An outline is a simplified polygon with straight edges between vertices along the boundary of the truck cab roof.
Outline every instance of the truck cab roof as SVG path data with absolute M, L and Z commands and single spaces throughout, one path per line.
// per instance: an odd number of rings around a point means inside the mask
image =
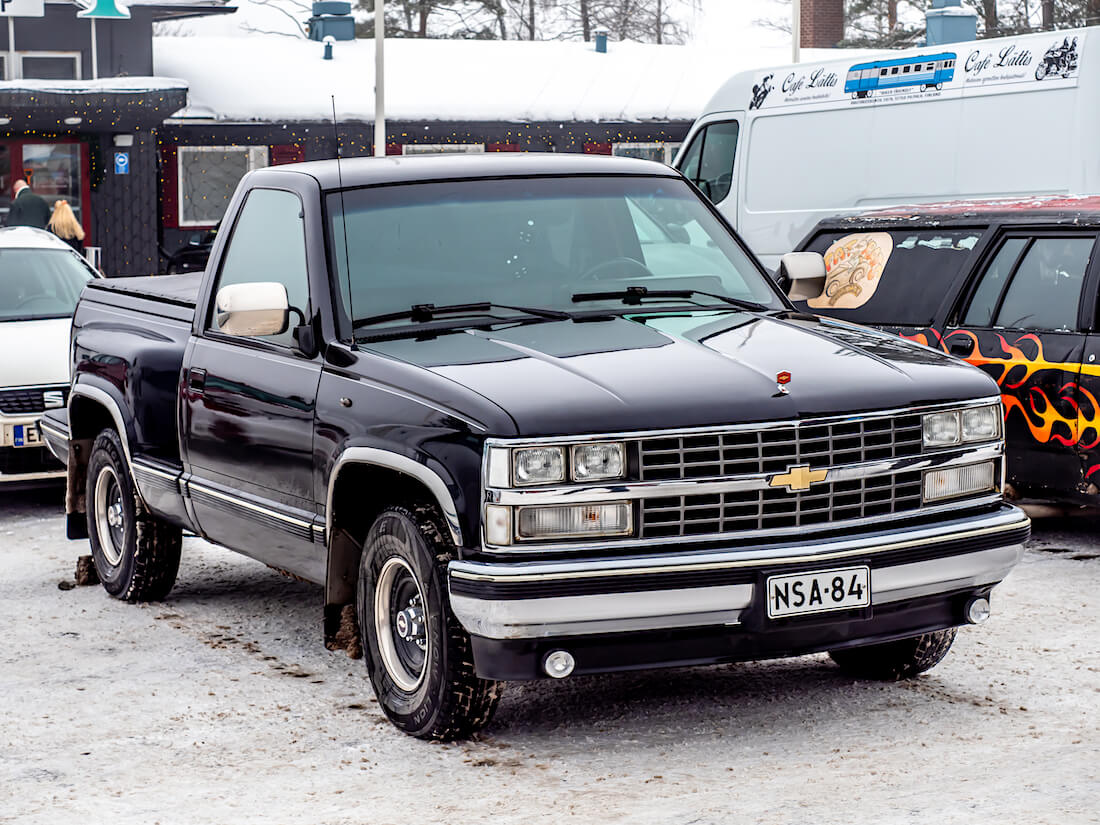
M 313 161 L 259 170 L 253 174 L 265 177 L 292 174 L 306 174 L 317 180 L 323 190 L 330 190 L 387 184 L 504 177 L 532 177 L 550 175 L 620 175 L 680 177 L 676 170 L 657 162 L 631 158 L 590 155 L 539 153 L 493 153 L 489 154 L 447 154 L 427 156 L 373 158 L 367 157 Z

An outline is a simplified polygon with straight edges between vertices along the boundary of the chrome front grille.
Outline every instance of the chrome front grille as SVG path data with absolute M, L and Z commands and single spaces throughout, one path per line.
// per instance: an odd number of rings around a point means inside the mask
M 49 392 L 59 393 L 63 403 L 68 401 L 69 387 L 54 387 L 21 388 L 17 389 L 0 389 L 0 412 L 9 415 L 24 415 L 44 412 L 46 408 L 44 393 Z
M 805 492 L 789 493 L 782 488 L 761 490 L 644 499 L 641 504 L 640 538 L 660 538 L 762 530 L 775 530 L 824 525 L 833 522 L 892 515 L 917 510 L 921 505 L 921 470 L 888 475 L 820 484 Z
M 920 414 L 904 414 L 897 416 L 817 424 L 799 424 L 753 430 L 741 429 L 715 433 L 674 435 L 647 438 L 640 441 L 640 476 L 642 481 L 660 481 L 726 477 L 740 475 L 784 472 L 792 466 L 809 465 L 812 469 L 919 455 L 922 448 L 922 420 Z

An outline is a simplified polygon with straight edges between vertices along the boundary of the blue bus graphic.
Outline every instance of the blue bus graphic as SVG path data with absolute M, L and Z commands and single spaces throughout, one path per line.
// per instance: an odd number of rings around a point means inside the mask
M 919 87 L 921 91 L 942 88 L 942 84 L 953 79 L 957 55 L 953 53 L 934 54 L 858 64 L 851 67 L 847 75 L 844 92 L 858 99 L 866 98 L 876 91 L 909 87 Z

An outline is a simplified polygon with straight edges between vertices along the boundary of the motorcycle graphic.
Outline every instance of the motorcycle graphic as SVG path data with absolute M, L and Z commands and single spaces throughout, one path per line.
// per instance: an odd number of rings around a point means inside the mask
M 768 74 L 761 80 L 759 84 L 754 84 L 752 91 L 752 99 L 749 105 L 749 110 L 760 109 L 773 87 L 770 83 L 774 75 Z
M 1078 55 L 1077 50 L 1078 40 L 1075 36 L 1071 43 L 1067 37 L 1062 44 L 1056 44 L 1047 50 L 1035 71 L 1035 78 L 1040 81 L 1049 76 L 1060 76 L 1066 79 L 1077 70 Z

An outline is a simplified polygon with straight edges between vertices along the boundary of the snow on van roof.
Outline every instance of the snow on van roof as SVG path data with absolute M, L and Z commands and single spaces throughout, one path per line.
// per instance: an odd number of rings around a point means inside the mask
M 607 54 L 597 54 L 590 42 L 554 42 L 393 39 L 386 42 L 386 115 L 393 120 L 644 122 L 695 119 L 715 89 L 733 72 L 782 60 L 787 50 L 770 44 L 722 50 L 691 46 L 663 46 L 623 42 L 611 43 Z M 333 60 L 322 60 L 322 43 L 276 35 L 254 35 L 246 37 L 154 37 L 155 74 L 188 79 L 190 105 L 176 117 L 198 117 L 231 122 L 329 120 L 334 95 L 339 120 L 374 120 L 374 40 L 334 42 Z M 805 50 L 812 59 L 834 58 L 839 50 Z
M 986 214 L 1013 214 L 1022 212 L 1049 213 L 1073 213 L 1100 212 L 1100 195 L 1037 195 L 1013 198 L 995 199 L 963 199 L 929 203 L 910 204 L 877 209 L 842 218 L 841 221 L 856 221 L 866 219 L 894 219 L 918 221 L 926 217 L 960 216 Z

